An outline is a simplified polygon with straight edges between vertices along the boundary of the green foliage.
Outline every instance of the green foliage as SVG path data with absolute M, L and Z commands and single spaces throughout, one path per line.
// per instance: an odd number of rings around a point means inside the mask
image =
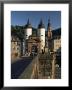
M 11 26 L 11 35 L 14 35 L 20 37 L 18 38 L 22 40 L 24 37 L 24 27 L 22 26 Z
M 25 33 L 24 35 L 25 27 L 26 26 L 19 26 L 15 25 L 17 26 L 11 26 L 11 35 L 13 35 L 17 36 L 22 40 L 23 40 Z M 37 36 L 37 29 L 33 28 L 32 29 L 32 36 Z

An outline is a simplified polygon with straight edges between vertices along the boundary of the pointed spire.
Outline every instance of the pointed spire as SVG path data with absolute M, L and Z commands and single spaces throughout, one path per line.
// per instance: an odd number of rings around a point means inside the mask
M 28 17 L 27 25 L 31 24 L 30 23 L 29 19 Z
M 43 21 L 41 17 L 40 25 L 43 25 Z
M 49 15 L 48 23 L 48 27 L 52 26 L 51 25 L 50 21 L 50 17 Z
M 38 28 L 45 28 L 45 26 L 44 26 L 42 18 L 41 18 L 40 22 L 38 26 Z
M 26 28 L 32 28 L 31 23 L 30 25 L 29 17 L 26 25 Z

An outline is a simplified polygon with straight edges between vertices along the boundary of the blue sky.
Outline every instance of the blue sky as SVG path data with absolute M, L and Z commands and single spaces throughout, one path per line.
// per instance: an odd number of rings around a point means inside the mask
M 44 24 L 46 29 L 47 29 L 47 26 L 49 17 L 50 17 L 51 25 L 53 30 L 58 28 L 61 27 L 61 12 L 59 11 L 12 11 L 11 14 L 11 25 L 15 25 L 13 26 L 18 25 L 22 25 L 20 26 L 24 25 L 23 26 L 27 23 L 28 17 L 30 21 L 30 22 L 33 27 L 37 28 L 39 23 L 42 17 L 42 19 Z

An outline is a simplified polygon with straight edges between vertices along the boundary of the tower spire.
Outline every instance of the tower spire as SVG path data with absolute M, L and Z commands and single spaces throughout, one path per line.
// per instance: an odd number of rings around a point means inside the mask
M 32 28 L 29 18 L 28 17 L 27 25 L 26 23 L 26 28 Z
M 28 17 L 27 25 L 31 24 L 30 23 L 29 19 Z
M 50 17 L 49 17 L 48 21 L 48 25 L 47 29 L 48 33 L 48 38 L 49 40 L 52 39 L 52 32 L 51 28 Z
M 41 19 L 40 24 L 43 25 L 43 21 L 41 17 Z
M 40 22 L 38 26 L 38 28 L 45 28 L 45 26 L 44 26 L 42 18 L 41 18 Z
M 51 25 L 50 21 L 50 17 L 49 15 L 48 23 L 48 27 L 52 26 Z
M 49 16 L 48 23 L 47 30 L 50 31 L 51 31 L 51 25 L 50 18 Z

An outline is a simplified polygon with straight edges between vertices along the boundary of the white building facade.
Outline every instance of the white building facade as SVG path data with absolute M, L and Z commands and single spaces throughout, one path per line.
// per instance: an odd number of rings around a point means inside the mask
M 38 36 L 40 39 L 40 51 L 41 53 L 43 49 L 44 52 L 45 44 L 45 27 L 42 21 L 42 19 L 40 23 L 38 26 Z
M 54 50 L 56 53 L 58 49 L 61 48 L 61 38 L 57 39 L 54 39 L 53 44 L 54 42 L 53 46 L 54 44 Z
M 24 37 L 26 41 L 28 39 L 31 34 L 32 36 L 32 27 L 29 21 L 29 19 L 25 27 L 25 36 Z

